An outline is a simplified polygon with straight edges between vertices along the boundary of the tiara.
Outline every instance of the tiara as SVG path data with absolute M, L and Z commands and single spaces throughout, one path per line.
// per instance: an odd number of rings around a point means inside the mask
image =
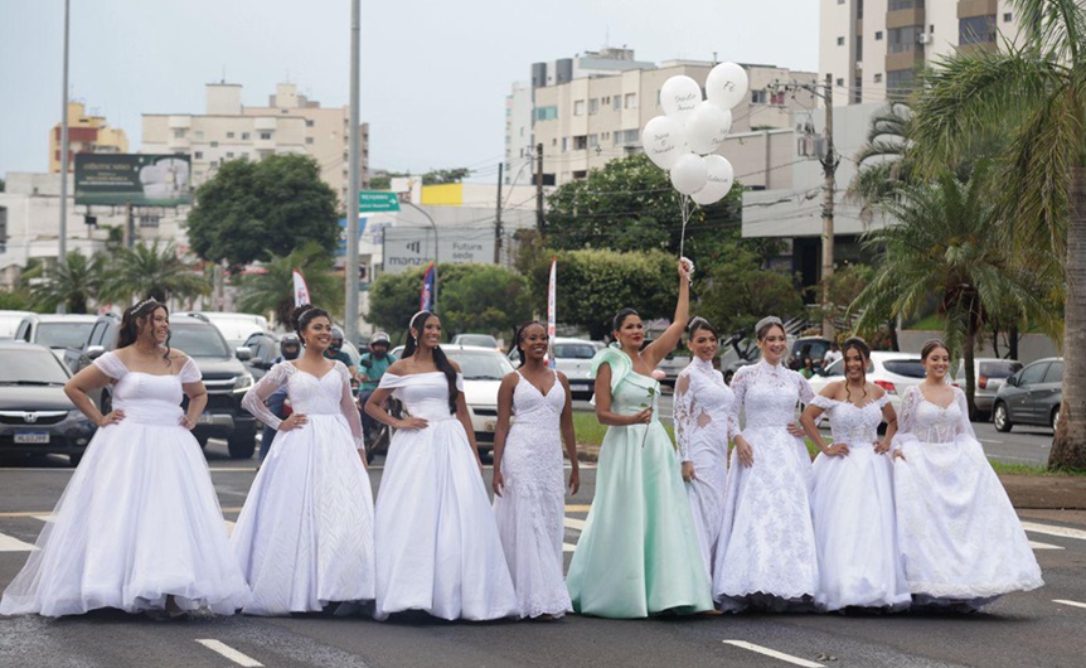
M 156 301 L 154 298 L 150 298 L 136 304 L 133 308 L 132 313 L 136 313 L 142 309 L 149 304 L 156 303 Z
M 711 324 L 704 317 L 700 316 L 694 316 L 689 322 L 687 326 L 687 331 L 689 331 L 693 328 L 695 324 L 701 323 L 705 323 L 707 326 Z
M 773 316 L 768 316 L 757 322 L 755 328 L 755 332 L 759 332 L 768 326 L 775 325 L 783 327 L 783 323 L 780 318 Z

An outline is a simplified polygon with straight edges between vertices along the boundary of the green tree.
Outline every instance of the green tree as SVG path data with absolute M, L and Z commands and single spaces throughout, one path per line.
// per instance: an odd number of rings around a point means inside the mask
M 11 290 L 0 290 L 0 310 L 12 310 L 27 311 L 32 309 L 33 303 L 32 298 L 28 291 L 21 288 Z
M 1006 228 L 1005 243 L 1020 253 L 1043 247 L 1062 262 L 1062 277 L 1066 290 L 1063 344 L 1065 363 L 1062 388 L 1061 418 L 1050 454 L 1049 467 L 1086 467 L 1086 235 L 1086 8 L 1078 0 L 1011 0 L 1022 29 L 1018 45 L 1006 41 L 998 54 L 964 50 L 938 63 L 938 67 L 925 78 L 922 97 L 917 100 L 914 139 L 918 164 L 929 174 L 954 164 L 976 144 L 979 133 L 1003 132 L 1008 140 L 999 157 L 995 188 L 1002 217 L 1011 224 Z
M 893 198 L 896 191 L 904 184 L 911 183 L 914 170 L 908 151 L 910 134 L 912 130 L 913 114 L 909 105 L 895 100 L 878 112 L 871 119 L 866 142 L 853 159 L 858 166 L 858 171 L 849 186 L 846 195 L 847 199 L 860 204 L 862 216 L 870 218 L 880 203 Z
M 104 263 L 101 255 L 95 254 L 89 257 L 83 254 L 81 250 L 77 249 L 67 253 L 64 264 L 43 265 L 27 273 L 33 285 L 31 289 L 32 304 L 35 310 L 49 312 L 64 304 L 68 313 L 85 314 L 89 312 L 91 303 L 99 298 L 105 275 Z M 40 282 L 33 284 L 35 278 L 40 278 Z
M 437 169 L 429 171 L 423 175 L 423 185 L 439 185 L 460 183 L 472 173 L 470 169 L 466 168 L 454 168 L 452 169 Z
M 210 294 L 211 286 L 196 264 L 187 262 L 177 255 L 176 249 L 172 243 L 160 245 L 157 240 L 151 245 L 140 243 L 132 248 L 120 248 L 115 251 L 103 281 L 102 297 L 111 301 L 123 302 L 151 298 L 164 302 L 170 299 L 191 300 L 198 296 Z
M 921 184 L 903 187 L 898 200 L 883 204 L 899 223 L 866 234 L 866 245 L 886 252 L 874 278 L 855 300 L 849 314 L 860 314 L 855 326 L 860 333 L 875 331 L 889 317 L 913 317 L 929 306 L 932 297 L 938 299 L 940 312 L 945 315 L 946 328 L 945 339 L 953 356 L 964 356 L 965 388 L 971 417 L 976 415 L 974 360 L 976 340 L 993 309 L 1014 305 L 1019 317 L 1034 318 L 1052 328 L 1052 317 L 1039 295 L 1043 290 L 1036 274 L 1025 269 L 994 229 L 1001 224 L 986 193 L 986 170 L 981 166 L 965 185 L 946 172 L 933 184 Z
M 602 339 L 611 334 L 612 316 L 625 306 L 635 308 L 644 320 L 673 317 L 677 294 L 677 258 L 661 250 L 634 252 L 589 249 L 585 250 L 562 250 L 545 257 L 540 254 L 540 260 L 529 274 L 536 313 L 546 313 L 546 298 L 551 256 L 558 257 L 556 303 L 558 322 L 586 329 L 593 339 Z
M 736 342 L 743 337 L 751 338 L 756 322 L 767 315 L 775 315 L 785 320 L 803 315 L 805 307 L 795 280 L 787 274 L 779 271 L 763 269 L 760 258 L 750 250 L 737 248 L 729 254 L 726 261 L 713 265 L 705 276 L 695 281 L 699 298 L 694 312 L 708 319 L 718 330 L 723 338 L 732 337 Z
M 343 314 L 344 278 L 335 272 L 331 258 L 318 243 L 311 241 L 283 257 L 278 257 L 264 264 L 260 272 L 248 274 L 241 279 L 238 305 L 242 311 L 254 313 L 273 313 L 276 321 L 282 326 L 290 329 L 290 316 L 295 306 L 293 299 L 293 270 L 300 270 L 305 278 L 312 303 L 335 315 Z
M 339 236 L 336 196 L 333 190 L 321 180 L 319 163 L 309 156 L 291 154 L 271 156 L 260 161 L 236 160 L 225 163 L 196 193 L 196 202 L 188 218 L 189 238 L 195 253 L 204 260 L 227 263 L 234 269 L 256 261 L 266 262 L 277 256 L 286 256 L 299 246 L 311 240 L 328 253 L 335 248 Z
M 609 162 L 603 169 L 592 170 L 585 179 L 574 180 L 561 186 L 549 197 L 546 219 L 545 242 L 549 248 L 564 250 L 591 248 L 609 249 L 621 252 L 659 249 L 678 257 L 682 235 L 681 196 L 670 184 L 667 172 L 657 167 L 643 153 Z M 706 208 L 694 206 L 687 227 L 684 254 L 700 266 L 717 261 L 723 256 L 722 243 L 739 238 L 742 187 L 737 183 L 726 198 Z

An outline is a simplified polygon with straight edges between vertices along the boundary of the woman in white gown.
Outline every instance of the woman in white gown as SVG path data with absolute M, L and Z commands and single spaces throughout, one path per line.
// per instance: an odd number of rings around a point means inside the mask
M 396 428 L 387 457 L 376 508 L 376 619 L 385 619 L 392 613 L 417 609 L 443 619 L 488 620 L 518 615 L 517 599 L 481 474 L 482 470 L 458 368 L 440 349 L 441 321 L 434 314 L 424 311 L 411 318 L 410 338 L 401 358 L 391 366 L 364 407 L 372 418 Z M 409 416 L 398 420 L 382 408 L 391 395 L 402 401 Z
M 350 387 L 350 373 L 343 364 L 323 357 L 332 337 L 332 323 L 327 313 L 311 306 L 300 306 L 292 316 L 295 329 L 306 348 L 297 360 L 281 362 L 273 367 L 243 398 L 243 407 L 278 432 L 255 479 L 231 537 L 236 557 L 253 590 L 253 600 L 242 611 L 248 614 L 271 615 L 318 611 L 333 603 L 354 603 L 374 600 L 373 496 L 366 468 L 360 420 Z M 286 420 L 279 420 L 263 402 L 284 384 L 294 411 Z M 353 605 L 339 605 L 335 612 L 352 612 Z
M 916 604 L 952 606 L 962 610 L 975 610 L 1011 591 L 1029 591 L 1044 585 L 1039 567 L 1020 522 L 998 478 L 991 467 L 969 421 L 965 393 L 946 382 L 950 359 L 946 346 L 937 340 L 925 345 L 921 354 L 927 377 L 922 383 L 908 389 L 903 397 L 899 431 L 893 440 L 894 474 L 898 531 L 907 582 Z
M 734 394 L 724 381 L 722 374 L 713 367 L 712 361 L 718 351 L 718 338 L 711 324 L 702 317 L 694 317 L 688 325 L 688 345 L 695 358 L 677 377 L 674 396 L 674 423 L 683 476 L 706 571 L 710 578 L 723 519 L 727 473 L 728 446 L 733 434 L 738 431 L 731 409 L 735 399 Z
M 736 445 L 731 454 L 723 523 L 715 559 L 713 592 L 721 610 L 734 612 L 750 607 L 779 611 L 809 607 L 818 588 L 819 577 L 815 541 L 808 498 L 811 460 L 803 441 L 788 430 L 794 423 L 797 402 L 808 403 L 815 397 L 805 378 L 782 363 L 789 346 L 781 320 L 769 316 L 758 323 L 755 334 L 763 359 L 736 371 L 731 386 L 736 398 L 731 412 L 738 421 L 739 410 L 745 410 L 745 423 L 741 432 L 734 435 Z
M 901 563 L 897 540 L 893 487 L 892 463 L 887 451 L 896 430 L 896 414 L 884 389 L 865 380 L 870 351 L 865 341 L 851 337 L 842 344 L 846 379 L 828 384 L 803 412 L 801 422 L 808 436 L 821 450 L 812 467 L 811 501 L 820 573 L 820 586 L 815 598 L 818 608 L 829 611 L 852 607 L 900 609 L 906 607 L 911 600 Z M 833 443 L 827 446 L 815 423 L 823 413 L 830 417 Z M 885 439 L 878 441 L 877 427 L 884 421 L 888 424 Z
M 519 614 L 522 618 L 557 618 L 573 610 L 563 572 L 563 553 L 565 486 L 563 479 L 563 439 L 572 465 L 569 487 L 573 495 L 579 487 L 579 471 L 568 382 L 564 374 L 548 368 L 545 362 L 549 341 L 547 330 L 537 321 L 518 327 L 515 338 L 522 365 L 503 379 L 498 396 L 498 421 L 495 433 L 493 481 L 494 511 L 500 537 L 517 595 Z
M 189 611 L 205 610 L 229 616 L 249 600 L 249 589 L 230 552 L 225 525 L 202 450 L 190 431 L 208 402 L 198 367 L 181 352 L 170 349 L 168 311 L 164 305 L 149 299 L 125 311 L 115 352 L 107 352 L 71 379 L 64 390 L 79 409 L 99 427 L 39 539 L 24 568 L 11 583 L 0 602 L 0 615 L 35 613 L 52 617 L 80 614 L 99 607 L 177 616 Z M 103 416 L 86 394 L 112 383 L 113 411 Z M 185 394 L 189 399 L 187 415 L 180 407 Z

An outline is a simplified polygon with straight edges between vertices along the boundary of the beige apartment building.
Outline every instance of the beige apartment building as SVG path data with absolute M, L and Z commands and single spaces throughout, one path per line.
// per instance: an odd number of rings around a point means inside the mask
M 74 156 L 78 153 L 127 153 L 129 149 L 127 137 L 123 130 L 110 127 L 105 117 L 86 113 L 85 105 L 81 102 L 69 102 L 67 110 L 69 129 L 69 164 L 66 171 L 72 172 L 74 168 Z M 49 173 L 57 173 L 61 172 L 61 145 L 62 124 L 58 122 L 50 131 L 49 150 Z
M 336 193 L 341 204 L 347 200 L 350 107 L 327 108 L 299 93 L 295 84 L 279 84 L 266 107 L 245 107 L 242 102 L 242 85 L 217 83 L 206 85 L 206 114 L 143 114 L 142 153 L 185 153 L 192 157 L 193 185 L 198 186 L 211 177 L 223 162 L 238 159 L 259 160 L 270 155 L 300 153 L 314 157 L 320 165 L 322 178 Z M 369 141 L 368 124 L 361 125 L 361 175 L 363 189 L 369 181 Z
M 828 73 L 833 77 L 835 105 L 857 104 L 884 101 L 890 96 L 907 96 L 912 90 L 917 72 L 959 49 L 996 50 L 1004 38 L 1014 42 L 1018 35 L 1018 17 L 1009 0 L 820 0 L 820 70 L 823 79 Z
M 518 166 L 518 158 L 542 143 L 544 184 L 555 185 L 586 177 L 590 170 L 603 167 L 608 161 L 641 151 L 641 130 L 650 119 L 663 113 L 659 103 L 659 90 L 671 76 L 687 75 L 703 86 L 714 62 L 675 60 L 658 64 L 633 62 L 631 50 L 625 62 L 634 64 L 608 72 L 603 67 L 576 77 L 578 67 L 567 67 L 565 76 L 553 77 L 545 69 L 548 64 L 533 65 L 530 136 L 525 142 L 520 99 L 528 99 L 525 89 L 516 87 L 507 100 L 507 136 L 519 141 L 519 145 L 507 143 L 507 168 L 515 177 L 518 171 L 528 172 L 518 180 L 523 183 L 534 175 L 534 165 L 528 170 Z M 789 130 L 793 125 L 793 113 L 811 111 L 818 103 L 810 92 L 801 91 L 794 96 L 774 89 L 774 83 L 814 83 L 816 73 L 796 72 L 774 66 L 744 65 L 750 79 L 749 99 L 733 110 L 732 138 L 718 151 L 729 158 L 746 187 L 769 188 L 770 168 L 783 152 L 792 153 L 791 138 L 773 138 L 774 131 Z

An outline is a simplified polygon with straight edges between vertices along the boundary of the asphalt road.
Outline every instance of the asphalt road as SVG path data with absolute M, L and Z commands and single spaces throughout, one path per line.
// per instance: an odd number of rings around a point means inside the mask
M 768 666 L 1082 666 L 1086 649 L 1086 513 L 1048 511 L 1023 517 L 1048 585 L 1041 590 L 1002 598 L 985 613 L 966 616 L 916 613 L 892 615 L 746 615 L 618 621 L 571 616 L 557 622 L 446 623 L 420 615 L 397 616 L 382 624 L 363 616 L 346 618 L 306 615 L 270 619 L 245 616 L 160 622 L 108 610 L 54 621 L 33 617 L 0 618 L 0 667 L 111 668 L 125 666 L 224 668 L 238 665 L 347 667 L 486 666 Z M 0 587 L 5 587 L 25 561 L 29 549 L 71 475 L 57 460 L 40 467 L 0 468 Z M 253 462 L 231 461 L 220 443 L 211 442 L 207 456 L 226 521 L 235 520 L 254 476 Z M 595 469 L 585 466 L 580 494 L 566 500 L 567 561 L 580 533 L 595 486 Z M 380 484 L 380 462 L 370 474 L 376 488 Z

